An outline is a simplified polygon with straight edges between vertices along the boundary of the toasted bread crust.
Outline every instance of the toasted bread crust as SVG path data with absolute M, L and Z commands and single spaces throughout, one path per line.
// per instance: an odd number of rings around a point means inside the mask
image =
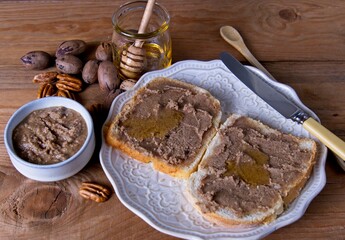
M 314 164 L 315 166 L 316 149 L 313 151 L 312 162 L 309 166 L 308 170 L 305 173 L 301 179 L 300 177 L 300 179 L 295 186 L 292 186 L 287 195 L 283 198 L 285 206 L 285 207 L 287 206 L 296 199 L 305 185 L 310 176 L 311 173 L 313 169 Z

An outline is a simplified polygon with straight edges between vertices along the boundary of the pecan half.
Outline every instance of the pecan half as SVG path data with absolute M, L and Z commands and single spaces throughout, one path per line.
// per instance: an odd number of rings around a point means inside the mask
M 76 92 L 80 92 L 82 89 L 82 80 L 80 80 L 80 79 L 67 74 L 58 74 L 57 76 L 58 80 L 56 84 L 56 87 L 60 90 L 68 90 Z
M 52 96 L 55 94 L 55 87 L 50 83 L 47 83 L 40 85 L 39 89 L 38 87 L 37 98 L 41 98 L 45 97 Z
M 76 100 L 75 95 L 71 92 L 68 90 L 64 90 L 58 89 L 58 90 L 56 95 L 60 97 L 70 98 L 71 99 Z
M 97 202 L 103 202 L 107 201 L 110 197 L 111 195 L 111 191 L 106 187 L 99 184 L 89 182 L 85 182 L 84 184 L 83 182 L 79 190 L 79 194 L 83 197 Z
M 51 83 L 55 81 L 58 74 L 57 72 L 46 72 L 42 73 L 35 75 L 33 79 L 33 83 L 37 83 L 41 84 L 46 83 Z

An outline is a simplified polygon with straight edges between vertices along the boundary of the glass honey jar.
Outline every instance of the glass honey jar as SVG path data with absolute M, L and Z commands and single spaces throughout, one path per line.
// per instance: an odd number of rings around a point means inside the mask
M 122 80 L 127 79 L 132 79 L 136 80 L 140 78 L 140 76 L 147 72 L 165 68 L 171 65 L 172 57 L 172 50 L 171 37 L 169 31 L 170 17 L 166 9 L 157 3 L 154 4 L 152 14 L 149 20 L 148 24 L 144 33 L 138 33 L 139 27 L 146 7 L 147 1 L 134 1 L 122 5 L 114 14 L 112 18 L 113 28 L 112 42 L 114 47 L 113 55 L 114 63 L 118 70 L 119 76 Z

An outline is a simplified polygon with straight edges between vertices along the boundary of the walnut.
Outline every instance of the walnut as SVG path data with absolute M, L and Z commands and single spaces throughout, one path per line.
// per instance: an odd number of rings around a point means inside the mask
M 83 197 L 97 202 L 103 202 L 107 201 L 110 197 L 111 195 L 111 191 L 106 187 L 96 183 L 87 182 L 83 182 L 79 190 L 79 194 Z

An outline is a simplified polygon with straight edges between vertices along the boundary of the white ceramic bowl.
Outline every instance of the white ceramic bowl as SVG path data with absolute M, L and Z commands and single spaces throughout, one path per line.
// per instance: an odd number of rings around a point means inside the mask
M 21 107 L 12 115 L 5 128 L 4 137 L 5 145 L 13 165 L 20 173 L 27 177 L 38 181 L 47 182 L 65 179 L 79 172 L 88 162 L 92 156 L 95 148 L 95 137 L 93 123 L 92 119 L 88 111 L 82 105 L 75 101 L 67 98 L 59 97 L 46 97 L 29 102 Z M 86 122 L 87 128 L 87 136 L 83 145 L 78 152 L 68 159 L 62 162 L 48 165 L 42 165 L 31 163 L 20 158 L 16 153 L 13 146 L 12 137 L 14 128 L 27 116 L 33 111 L 36 110 L 56 106 L 63 106 L 79 112 Z

